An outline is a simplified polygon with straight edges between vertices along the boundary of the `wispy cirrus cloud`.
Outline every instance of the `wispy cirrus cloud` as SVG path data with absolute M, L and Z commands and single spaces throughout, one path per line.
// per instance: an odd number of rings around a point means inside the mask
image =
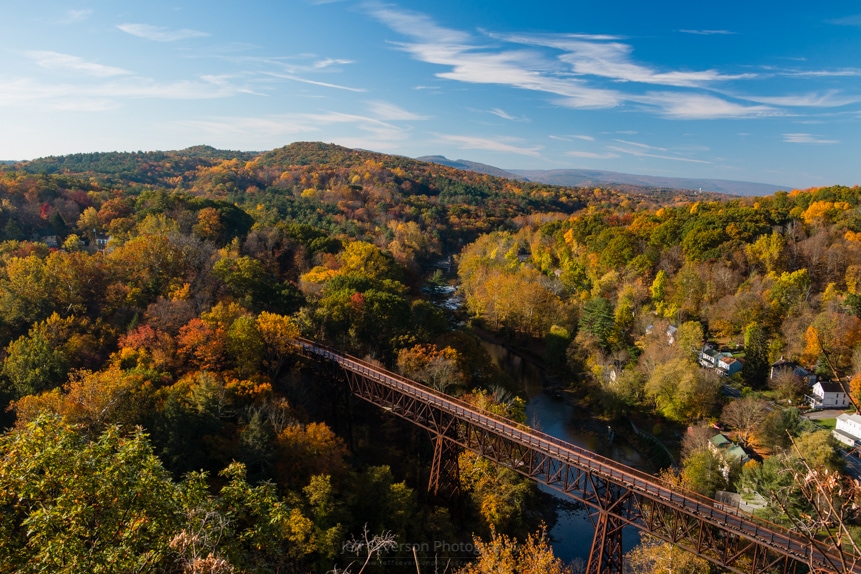
M 9 79 L 0 78 L 0 107 L 18 107 L 43 111 L 67 110 L 98 111 L 118 108 L 124 101 L 146 99 L 184 100 L 215 99 L 253 93 L 249 87 L 237 83 L 229 76 L 206 75 L 196 79 L 171 82 L 161 82 L 151 78 L 139 77 L 128 77 L 83 83 L 46 83 L 29 78 Z
M 454 145 L 461 149 L 480 150 L 510 153 L 535 157 L 540 157 L 539 153 L 542 148 L 539 146 L 525 147 L 517 145 L 521 140 L 514 138 L 489 138 L 474 136 L 443 134 L 436 134 L 436 138 L 438 143 Z
M 728 30 L 718 29 L 681 29 L 677 32 L 688 34 L 697 35 L 733 35 L 736 33 Z
M 435 74 L 440 78 L 476 84 L 498 84 L 514 86 L 523 89 L 550 93 L 561 97 L 560 103 L 567 106 L 585 108 L 603 108 L 618 106 L 622 102 L 615 91 L 587 86 L 583 81 L 573 78 L 555 77 L 552 72 L 560 69 L 558 63 L 549 62 L 538 52 L 522 49 L 493 51 L 474 40 L 470 34 L 440 26 L 424 14 L 399 10 L 386 6 L 372 5 L 369 9 L 372 16 L 399 33 L 410 38 L 410 42 L 394 43 L 401 49 L 423 62 L 447 66 L 451 70 Z
M 663 154 L 657 154 L 648 152 L 641 149 L 633 149 L 616 146 L 607 146 L 606 149 L 617 152 L 637 157 L 644 157 L 667 160 L 701 164 L 710 164 L 713 162 L 675 155 Z
M 331 66 L 344 65 L 355 63 L 351 60 L 332 58 L 326 58 L 321 60 L 316 61 L 312 64 L 312 68 L 318 70 L 331 67 Z
M 672 149 L 665 147 L 634 141 L 616 138 L 612 141 L 622 145 L 614 145 L 606 146 L 606 149 L 616 152 L 637 157 L 645 157 L 668 160 L 702 164 L 709 164 L 713 162 L 690 157 L 696 153 L 709 151 L 709 148 L 704 146 L 693 146 L 689 145 L 681 147 L 676 146 Z
M 207 37 L 211 35 L 201 31 L 186 28 L 178 29 L 173 29 L 140 23 L 126 23 L 115 26 L 120 30 L 128 34 L 153 41 L 162 42 L 171 42 L 195 38 Z
M 754 77 L 754 74 L 727 75 L 714 70 L 692 71 L 659 71 L 632 61 L 633 46 L 617 41 L 603 41 L 606 37 L 600 37 L 601 42 L 590 36 L 576 35 L 496 35 L 496 37 L 515 43 L 553 48 L 562 52 L 557 59 L 569 65 L 573 74 L 608 78 L 616 81 L 685 87 L 697 87 L 720 81 Z
M 202 133 L 215 141 L 242 142 L 251 147 L 265 147 L 275 145 L 287 138 L 325 133 L 327 141 L 335 141 L 349 147 L 381 149 L 394 149 L 410 136 L 410 127 L 397 124 L 398 120 L 385 120 L 379 116 L 393 115 L 385 102 L 370 102 L 367 113 L 346 113 L 327 110 L 318 112 L 269 115 L 261 117 L 241 116 L 214 117 L 197 120 L 185 120 L 174 123 L 180 128 L 198 134 Z
M 840 94 L 837 90 L 831 90 L 829 91 L 820 93 L 816 92 L 812 93 L 784 96 L 743 96 L 744 99 L 751 101 L 772 105 L 787 107 L 815 107 L 819 108 L 840 107 L 856 103 L 861 102 L 861 96 L 849 96 Z
M 658 109 L 660 115 L 669 119 L 691 120 L 706 119 L 720 119 L 771 117 L 788 115 L 775 107 L 764 105 L 746 105 L 730 101 L 710 94 L 696 93 L 664 92 L 650 92 L 645 95 L 639 96 L 631 96 L 630 100 Z
M 367 91 L 363 88 L 357 88 L 334 83 L 307 79 L 311 75 L 326 75 L 331 76 L 342 71 L 343 66 L 354 64 L 353 60 L 341 58 L 321 57 L 315 54 L 303 54 L 295 56 L 253 56 L 234 54 L 227 54 L 218 56 L 228 62 L 259 73 L 290 80 L 350 91 L 361 92 Z
M 487 112 L 503 119 L 511 121 L 516 121 L 519 119 L 513 116 L 512 116 L 503 110 L 499 108 L 493 108 Z
M 554 135 L 547 136 L 551 139 L 562 141 L 572 141 L 576 139 L 587 141 L 595 141 L 595 138 L 593 136 L 585 135 L 566 135 L 564 136 Z
M 779 105 L 750 105 L 724 98 L 716 89 L 721 83 L 757 78 L 757 73 L 728 74 L 715 69 L 697 70 L 666 70 L 633 61 L 633 47 L 620 36 L 577 34 L 496 34 L 482 31 L 480 35 L 441 26 L 424 14 L 399 9 L 389 5 L 371 4 L 365 6 L 370 15 L 407 39 L 392 44 L 417 60 L 447 68 L 435 73 L 438 78 L 473 84 L 493 84 L 546 93 L 556 97 L 551 101 L 560 106 L 581 109 L 604 109 L 632 105 L 670 119 L 750 118 L 780 115 Z M 668 86 L 688 91 L 668 92 L 642 91 L 650 86 Z
M 127 101 L 145 99 L 181 100 L 227 98 L 243 94 L 264 95 L 272 92 L 276 83 L 293 82 L 356 93 L 365 93 L 367 89 L 316 79 L 322 77 L 332 77 L 339 67 L 353 62 L 343 58 L 329 58 L 308 54 L 292 57 L 249 57 L 233 54 L 216 53 L 213 57 L 233 65 L 234 73 L 206 74 L 182 80 L 163 80 L 156 77 L 146 77 L 127 69 L 84 59 L 79 56 L 46 50 L 22 52 L 36 67 L 51 71 L 53 77 L 40 77 L 35 75 L 14 77 L 0 77 L 0 106 L 46 111 L 59 110 L 96 111 L 120 108 Z M 377 111 L 392 117 L 418 119 L 422 117 L 391 106 L 386 109 L 380 104 Z M 302 73 L 284 73 L 279 70 L 295 70 Z
M 839 69 L 825 70 L 786 70 L 779 72 L 779 75 L 790 77 L 803 78 L 807 77 L 812 78 L 847 77 L 861 77 L 861 68 L 837 68 Z
M 272 72 L 266 72 L 265 75 L 272 77 L 323 87 L 352 92 L 359 93 L 367 92 L 367 89 L 348 86 L 327 82 L 305 78 L 291 74 L 284 74 Z
M 651 145 L 638 142 L 633 142 L 628 140 L 616 139 L 613 141 L 627 145 L 633 146 L 638 148 L 645 149 L 660 151 L 667 151 L 666 148 L 653 146 Z
M 828 20 L 828 23 L 838 25 L 850 26 L 854 26 L 861 27 L 861 14 L 856 14 L 836 19 Z
M 93 13 L 93 9 L 70 9 L 65 12 L 63 17 L 60 22 L 63 24 L 73 24 L 87 20 Z
M 807 133 L 788 133 L 783 135 L 785 143 L 812 144 L 820 145 L 825 144 L 836 144 L 841 143 L 837 140 L 823 139 L 821 137 Z
M 392 103 L 383 101 L 374 101 L 369 103 L 369 111 L 373 117 L 385 121 L 413 121 L 430 119 L 429 117 L 411 112 L 400 107 Z
M 564 155 L 575 157 L 590 159 L 602 159 L 600 160 L 620 158 L 619 154 L 610 152 L 605 153 L 601 153 L 582 151 L 567 151 Z
M 221 117 L 192 120 L 176 121 L 175 125 L 191 129 L 197 133 L 202 133 L 220 140 L 247 141 L 251 136 L 265 140 L 321 131 L 319 127 L 306 120 L 288 115 L 280 116 L 254 117 Z
M 131 72 L 122 68 L 95 63 L 87 61 L 77 56 L 50 51 L 31 51 L 25 53 L 37 66 L 47 69 L 51 69 L 68 70 L 93 76 L 102 77 L 108 77 L 131 74 Z

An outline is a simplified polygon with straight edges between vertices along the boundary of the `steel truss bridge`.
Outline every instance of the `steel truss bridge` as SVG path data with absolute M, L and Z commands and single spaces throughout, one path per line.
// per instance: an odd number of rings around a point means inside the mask
M 714 500 L 669 486 L 651 476 L 584 449 L 486 412 L 399 375 L 309 340 L 297 339 L 298 352 L 347 383 L 352 394 L 429 431 L 435 447 L 429 486 L 431 493 L 458 488 L 457 455 L 460 450 L 471 451 L 556 490 L 585 505 L 596 529 L 586 570 L 588 574 L 622 574 L 622 529 L 630 525 L 691 552 L 727 570 L 741 574 L 825 572 L 848 572 L 861 574 L 861 567 L 849 555 L 773 524 L 726 509 Z

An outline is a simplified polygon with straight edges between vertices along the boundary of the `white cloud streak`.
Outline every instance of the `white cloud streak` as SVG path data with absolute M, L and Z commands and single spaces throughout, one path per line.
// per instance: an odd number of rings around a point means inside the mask
M 519 118 L 514 117 L 507 113 L 503 110 L 499 108 L 493 108 L 488 112 L 499 117 L 506 120 L 515 121 Z
M 427 120 L 429 117 L 410 112 L 396 105 L 389 102 L 379 101 L 374 101 L 369 104 L 370 113 L 377 119 L 385 121 L 408 121 Z
M 861 14 L 856 14 L 841 18 L 828 21 L 830 24 L 849 26 L 861 27 Z
M 376 103 L 370 105 L 370 115 L 352 114 L 333 111 L 324 111 L 316 113 L 305 113 L 285 114 L 262 117 L 222 117 L 176 122 L 176 126 L 222 141 L 261 142 L 253 145 L 270 145 L 286 138 L 301 136 L 308 134 L 318 134 L 326 129 L 327 141 L 337 141 L 343 145 L 354 147 L 392 148 L 409 137 L 410 129 L 372 116 L 382 110 Z M 339 126 L 347 131 L 338 134 L 333 128 L 337 130 Z
M 159 82 L 149 78 L 131 77 L 89 84 L 54 83 L 49 84 L 30 79 L 0 79 L 0 107 L 19 107 L 50 111 L 61 110 L 97 111 L 117 108 L 122 100 L 148 99 L 187 100 L 223 98 L 251 92 L 248 88 L 232 83 L 230 78 L 225 76 L 203 76 L 196 80 L 172 82 Z
M 312 66 L 315 69 L 322 69 L 338 65 L 345 65 L 354 63 L 353 61 L 344 59 L 340 59 L 326 58 L 327 59 L 320 60 L 313 63 Z
M 271 72 L 265 74 L 274 77 L 317 86 L 359 93 L 367 92 L 367 90 L 363 88 L 358 88 L 346 86 L 304 78 L 290 74 L 283 74 Z
M 787 69 L 764 68 L 773 75 L 794 78 L 828 78 L 857 77 L 861 77 L 861 68 L 842 68 L 815 70 L 804 70 L 795 68 Z
M 804 133 L 788 133 L 783 135 L 785 143 L 810 144 L 822 145 L 823 144 L 836 144 L 841 143 L 837 140 L 821 139 L 821 138 L 812 134 Z
M 554 48 L 563 52 L 557 59 L 568 64 L 574 74 L 603 77 L 618 81 L 682 87 L 701 87 L 713 82 L 754 77 L 754 74 L 730 75 L 721 74 L 717 70 L 660 72 L 649 67 L 633 63 L 630 58 L 634 47 L 621 42 L 601 42 L 570 35 L 553 36 L 541 35 L 509 35 L 500 37 L 512 42 L 522 44 Z
M 540 146 L 528 147 L 522 147 L 514 144 L 518 141 L 510 138 L 498 138 L 494 139 L 472 136 L 441 134 L 436 134 L 437 142 L 443 144 L 454 145 L 461 149 L 479 150 L 510 153 L 535 157 L 539 157 Z
M 757 105 L 749 105 L 728 99 L 716 92 L 717 84 L 760 77 L 755 73 L 728 74 L 715 70 L 661 70 L 632 61 L 633 48 L 618 36 L 571 34 L 486 34 L 483 38 L 439 25 L 426 15 L 377 4 L 365 5 L 372 16 L 409 40 L 393 44 L 417 60 L 449 68 L 435 74 L 439 78 L 465 83 L 502 85 L 554 95 L 553 102 L 560 106 L 581 109 L 607 109 L 631 104 L 669 119 L 692 120 L 705 119 L 753 118 L 787 115 L 778 108 L 804 99 L 786 95 L 786 100 L 775 99 L 772 104 L 752 99 Z M 668 86 L 679 88 L 676 92 L 649 91 L 637 93 L 637 86 Z M 596 84 L 602 81 L 611 83 L 606 88 Z M 712 30 L 699 32 L 722 33 L 727 31 Z M 624 92 L 619 86 L 632 84 Z M 732 96 L 736 100 L 745 100 L 744 96 Z M 833 94 L 830 101 L 838 101 Z
M 66 24 L 72 24 L 84 21 L 88 19 L 92 15 L 93 11 L 92 9 L 70 9 L 65 12 L 65 16 L 61 22 L 61 23 Z
M 614 146 L 607 146 L 606 149 L 617 152 L 638 157 L 643 157 L 667 160 L 701 164 L 710 164 L 713 162 L 683 157 L 669 155 L 648 153 L 637 149 L 631 149 Z
M 627 141 L 629 140 L 615 139 L 616 142 L 644 149 L 659 151 L 667 151 L 666 148 L 652 146 L 650 145 L 637 142 Z
M 744 96 L 743 99 L 766 104 L 771 105 L 787 107 L 815 107 L 819 108 L 840 107 L 860 102 L 861 97 L 855 96 L 841 96 L 837 90 L 832 90 L 824 93 L 813 93 L 797 95 L 764 97 L 766 96 Z
M 600 153 L 581 151 L 568 151 L 564 155 L 575 157 L 590 159 L 612 159 L 621 157 L 618 154 L 610 152 L 608 153 Z
M 728 30 L 714 30 L 706 29 L 702 30 L 688 29 L 681 29 L 677 32 L 688 34 L 697 35 L 733 35 L 736 33 Z
M 469 34 L 439 26 L 423 14 L 396 10 L 388 7 L 374 6 L 369 9 L 374 17 L 402 35 L 409 37 L 414 41 L 395 44 L 421 61 L 450 67 L 450 71 L 437 73 L 437 77 L 467 83 L 509 85 L 523 89 L 550 93 L 561 97 L 560 103 L 567 106 L 582 108 L 605 108 L 618 106 L 622 102 L 615 91 L 589 87 L 581 80 L 570 78 L 558 78 L 548 74 L 557 65 L 545 62 L 540 54 L 527 50 L 510 50 L 494 53 L 475 43 Z
M 585 135 L 566 135 L 564 136 L 552 135 L 547 136 L 551 139 L 570 142 L 575 139 L 577 139 L 591 142 L 596 140 L 593 136 Z
M 162 42 L 171 42 L 193 38 L 208 37 L 208 33 L 196 30 L 184 28 L 182 29 L 172 29 L 140 23 L 126 23 L 115 26 L 120 30 L 128 34 L 153 41 Z
M 126 75 L 132 73 L 127 70 L 117 67 L 109 66 L 87 61 L 77 56 L 50 51 L 30 51 L 25 54 L 34 61 L 39 67 L 47 69 L 72 71 L 98 77 L 109 77 L 121 75 Z
M 651 92 L 643 96 L 631 96 L 630 100 L 654 107 L 659 110 L 659 114 L 669 119 L 692 120 L 772 117 L 787 115 L 776 108 L 764 105 L 747 106 L 729 101 L 709 94 L 674 92 Z

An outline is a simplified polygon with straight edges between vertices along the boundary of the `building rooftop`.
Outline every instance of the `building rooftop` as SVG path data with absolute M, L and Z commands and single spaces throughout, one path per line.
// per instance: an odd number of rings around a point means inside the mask
M 842 384 L 837 382 L 820 381 L 816 384 L 819 384 L 824 392 L 834 393 L 837 392 L 846 392 Z
M 733 445 L 726 449 L 725 448 L 724 455 L 725 459 L 729 461 L 740 460 L 744 461 L 748 459 L 748 455 L 747 454 L 742 447 L 733 444 Z
M 721 434 L 717 434 L 709 440 L 715 447 L 723 449 L 729 447 L 732 443 L 725 435 Z

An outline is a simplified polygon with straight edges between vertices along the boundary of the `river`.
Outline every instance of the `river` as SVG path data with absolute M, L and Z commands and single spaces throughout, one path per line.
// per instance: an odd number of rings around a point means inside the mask
M 542 369 L 499 344 L 483 341 L 483 345 L 496 365 L 513 378 L 519 391 L 525 395 L 527 400 L 526 415 L 529 426 L 550 435 L 595 452 L 634 468 L 646 469 L 647 465 L 642 457 L 628 444 L 611 440 L 609 432 L 593 432 L 575 421 L 575 408 L 565 402 L 544 392 L 544 381 Z M 594 528 L 583 506 L 574 502 L 569 498 L 546 486 L 539 485 L 542 491 L 553 494 L 559 501 L 557 508 L 557 520 L 550 533 L 554 553 L 566 563 L 584 564 L 588 558 L 594 532 Z M 628 526 L 623 532 L 623 546 L 625 553 L 639 542 L 638 530 Z

